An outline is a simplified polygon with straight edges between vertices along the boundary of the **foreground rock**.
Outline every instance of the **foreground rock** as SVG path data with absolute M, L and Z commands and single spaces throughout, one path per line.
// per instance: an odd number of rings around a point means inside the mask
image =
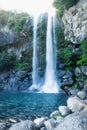
M 48 119 L 46 117 L 42 117 L 40 118 L 36 118 L 34 121 L 35 127 L 40 128 L 44 126 L 44 122 Z
M 25 120 L 27 121 L 23 121 L 19 123 L 15 124 L 9 129 L 7 130 L 33 130 L 33 122 L 30 120 Z
M 54 119 L 50 119 L 45 122 L 45 126 L 47 130 L 53 130 L 58 124 Z
M 57 126 L 54 130 L 87 130 L 87 111 L 82 111 L 81 113 L 77 112 L 79 113 L 75 113 L 70 115 L 66 117 L 62 123 Z M 52 129 L 51 128 L 51 130 L 52 130 Z
M 77 96 L 81 99 L 83 100 L 86 99 L 86 93 L 83 91 L 81 91 L 77 93 Z
M 70 97 L 67 101 L 68 108 L 73 112 L 76 112 L 82 110 L 84 108 L 84 104 L 76 97 Z
M 61 106 L 60 105 L 59 110 L 62 116 L 65 116 L 69 114 L 70 112 L 69 108 L 66 106 Z
M 6 128 L 6 124 L 4 123 L 0 123 L 0 130 L 5 130 Z

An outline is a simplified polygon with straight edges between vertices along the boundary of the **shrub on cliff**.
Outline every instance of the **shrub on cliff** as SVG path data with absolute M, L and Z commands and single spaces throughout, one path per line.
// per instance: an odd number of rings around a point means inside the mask
M 17 70 L 21 69 L 25 70 L 23 69 L 27 69 L 31 70 L 32 68 L 32 50 L 28 50 L 30 51 L 23 51 L 22 53 L 22 57 L 18 60 L 17 61 L 16 68 Z
M 60 60 L 65 63 L 66 66 L 70 66 L 72 63 L 73 53 L 71 49 L 67 48 L 62 48 L 64 49 L 60 49 L 59 54 Z
M 21 31 L 25 31 L 26 29 L 26 21 L 29 16 L 28 14 L 24 13 L 18 13 L 20 14 L 15 14 L 9 18 L 8 25 L 9 23 L 9 27 L 15 29 L 15 31 L 20 32 Z
M 14 68 L 16 63 L 16 57 L 14 53 L 12 52 L 11 52 L 4 51 L 0 52 L 0 71 L 4 71 L 9 70 Z
M 82 41 L 80 48 L 80 49 L 82 52 L 82 53 L 79 60 L 77 61 L 77 65 L 87 65 L 87 37 L 86 39 Z

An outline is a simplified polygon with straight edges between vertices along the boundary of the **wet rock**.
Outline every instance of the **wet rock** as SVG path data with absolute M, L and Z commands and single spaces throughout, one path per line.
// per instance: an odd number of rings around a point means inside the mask
M 84 88 L 84 90 L 87 94 L 87 84 L 85 84 L 83 90 Z
M 32 81 L 30 77 L 32 76 L 27 74 L 29 73 L 28 70 L 24 71 L 20 70 L 18 71 L 7 72 L 0 75 L 0 88 L 3 90 L 7 90 L 12 91 L 10 90 L 14 91 L 18 91 L 25 90 L 29 88 L 30 85 L 31 87 L 31 81 Z
M 82 110 L 84 108 L 84 104 L 82 103 L 81 102 L 77 97 L 70 97 L 67 101 L 68 108 L 73 112 L 76 112 Z
M 80 69 L 81 67 L 81 71 L 86 77 L 87 75 L 87 66 L 81 66 Z
M 62 78 L 65 74 L 66 71 L 62 70 L 58 70 L 58 75 L 57 73 L 58 77 L 58 78 Z
M 75 72 L 75 76 L 77 77 L 81 75 L 81 71 L 79 67 L 76 67 Z
M 66 116 L 66 115 L 70 114 L 70 111 L 68 107 L 66 106 L 59 106 L 59 112 L 60 112 L 62 116 Z
M 73 79 L 71 78 L 65 78 L 63 81 L 62 86 L 64 86 L 68 85 L 69 86 L 73 85 Z
M 58 68 L 60 69 L 64 69 L 65 67 L 65 65 L 63 64 L 59 64 Z
M 80 90 L 77 89 L 69 88 L 69 91 L 71 95 L 75 96 L 78 92 Z
M 83 91 L 79 91 L 77 94 L 78 97 L 83 100 L 86 99 L 86 93 Z
M 69 90 L 69 86 L 61 86 L 61 90 L 62 88 L 66 94 L 66 95 L 70 96 L 71 94 Z M 62 83 L 62 85 L 63 85 L 63 84 Z
M 84 85 L 84 82 L 80 81 L 82 82 L 78 82 L 78 86 L 79 90 L 83 89 Z

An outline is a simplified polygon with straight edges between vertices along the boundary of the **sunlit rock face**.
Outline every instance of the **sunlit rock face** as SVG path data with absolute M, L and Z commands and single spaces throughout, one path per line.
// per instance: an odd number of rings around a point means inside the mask
M 76 44 L 80 43 L 83 39 L 87 37 L 87 0 L 80 0 L 77 4 L 77 5 L 72 7 L 68 10 L 65 10 L 64 14 L 62 18 L 64 25 L 65 40 L 66 38 L 67 40 L 72 42 Z

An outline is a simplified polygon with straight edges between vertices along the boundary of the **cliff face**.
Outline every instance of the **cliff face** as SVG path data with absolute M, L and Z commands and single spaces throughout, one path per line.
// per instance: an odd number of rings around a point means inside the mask
M 20 14 L 15 14 L 17 15 L 12 17 L 11 15 L 8 16 L 6 20 L 4 20 L 5 16 L 4 16 L 0 15 L 1 19 L 0 24 L 0 49 L 4 48 L 5 50 L 12 51 L 16 54 L 19 59 L 21 56 L 21 52 L 28 50 L 32 48 L 33 32 L 33 20 L 32 18 L 28 16 L 24 18 L 24 16 L 22 16 L 22 13 L 20 17 L 18 15 Z M 7 23 L 3 24 L 1 23 L 3 22 L 1 21 L 5 22 Z M 17 21 L 17 19 L 19 20 L 21 21 Z M 6 13 L 4 11 L 4 14 L 3 15 Z
M 75 44 L 77 44 L 84 40 L 85 37 L 86 39 L 87 35 L 87 0 L 81 0 L 77 3 L 78 4 L 72 7 L 67 10 L 64 11 L 64 14 L 62 18 L 64 25 L 64 29 L 65 39 L 74 43 Z
M 28 15 L 28 14 L 23 13 L 17 14 L 19 13 L 14 13 L 10 12 L 0 11 L 0 90 L 11 90 L 15 91 L 20 90 L 24 90 L 28 88 L 32 83 L 32 78 L 31 74 L 32 70 L 33 44 L 33 17 Z M 39 59 L 38 64 L 39 64 L 38 68 L 38 72 L 40 76 L 43 76 L 44 72 L 45 60 L 45 53 L 46 47 L 45 49 L 46 37 L 47 17 L 48 18 L 47 14 L 43 14 L 39 17 L 38 21 L 37 30 L 37 41 L 38 59 Z

